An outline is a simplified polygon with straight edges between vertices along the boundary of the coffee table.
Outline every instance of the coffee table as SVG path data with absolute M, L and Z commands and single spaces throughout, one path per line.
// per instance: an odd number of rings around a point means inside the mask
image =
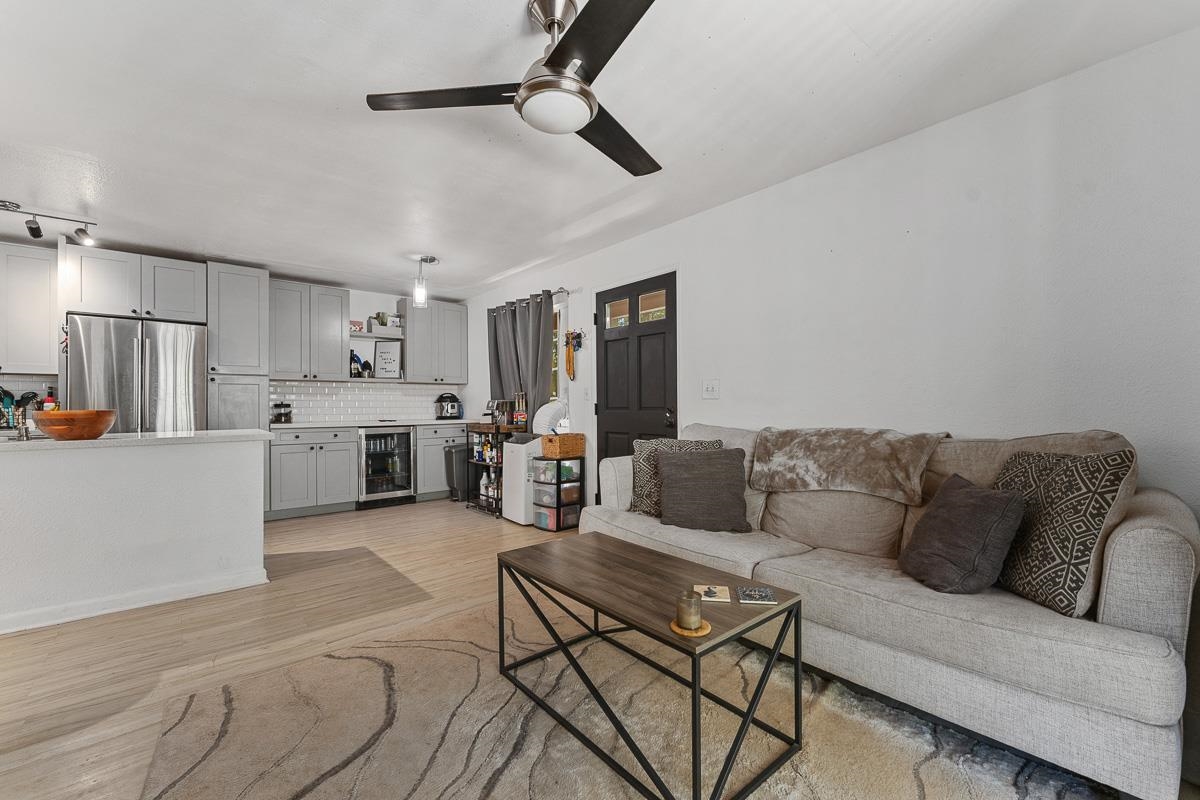
M 498 554 L 499 670 L 512 683 L 641 794 L 652 800 L 673 800 L 674 796 L 572 652 L 571 647 L 594 637 L 604 641 L 691 689 L 691 791 L 693 800 L 702 798 L 701 698 L 708 699 L 742 718 L 710 796 L 714 800 L 721 799 L 745 737 L 751 724 L 786 744 L 786 750 L 730 797 L 744 799 L 802 748 L 801 661 L 796 657 L 793 684 L 794 729 L 786 733 L 754 716 L 790 629 L 795 655 L 801 653 L 800 598 L 795 594 L 773 586 L 779 605 L 750 605 L 737 602 L 735 586 L 761 583 L 599 534 L 590 532 Z M 518 677 L 518 668 L 557 653 L 562 654 L 652 783 L 653 788 L 630 772 Z M 701 658 L 781 616 L 784 621 L 747 707 L 743 709 L 701 687 Z M 506 577 L 514 585 L 554 642 L 553 646 L 506 664 L 504 596 Z M 673 633 L 669 627 L 678 594 L 696 584 L 729 586 L 734 597 L 731 603 L 703 603 L 703 614 L 713 630 L 703 638 L 688 638 Z M 612 636 L 626 631 L 636 631 L 690 658 L 691 680 Z M 567 638 L 558 632 L 534 598 L 536 592 L 581 626 L 584 632 Z M 590 625 L 550 591 L 572 598 L 593 612 Z M 619 623 L 601 628 L 601 616 Z

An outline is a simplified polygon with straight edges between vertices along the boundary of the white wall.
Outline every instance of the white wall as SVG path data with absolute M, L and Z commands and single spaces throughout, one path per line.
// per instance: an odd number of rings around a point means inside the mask
M 1098 427 L 1124 432 L 1139 449 L 1144 483 L 1171 488 L 1200 510 L 1200 435 L 1196 399 L 1200 394 L 1200 108 L 1195 101 L 1195 76 L 1200 73 L 1200 31 L 1195 29 L 572 262 L 517 276 L 470 302 L 472 384 L 466 389 L 467 409 L 479 408 L 487 395 L 486 307 L 543 288 L 571 288 L 571 325 L 590 323 L 595 291 L 670 269 L 679 272 L 679 408 L 681 421 L 754 426 L 886 426 L 908 431 L 947 430 L 959 436 L 1006 436 Z M 579 377 L 569 392 L 575 428 L 595 437 L 591 406 L 594 377 L 593 341 L 579 354 Z M 700 400 L 701 380 L 720 378 L 720 400 Z

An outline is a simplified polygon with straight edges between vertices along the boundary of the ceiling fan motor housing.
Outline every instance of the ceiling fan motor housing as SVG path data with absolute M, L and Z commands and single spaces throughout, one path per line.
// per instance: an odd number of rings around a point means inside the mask
M 529 0 L 528 9 L 529 17 L 545 32 L 550 34 L 556 24 L 559 28 L 559 33 L 565 30 L 577 16 L 577 8 L 575 0 Z

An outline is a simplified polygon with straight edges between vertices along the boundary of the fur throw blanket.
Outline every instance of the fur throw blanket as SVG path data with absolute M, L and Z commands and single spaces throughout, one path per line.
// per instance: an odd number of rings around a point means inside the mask
M 826 490 L 854 491 L 886 498 L 910 505 L 919 505 L 922 500 L 922 478 L 927 462 L 946 433 L 903 434 L 893 430 L 840 428 L 796 429 L 764 428 L 757 438 L 750 485 L 755 489 L 771 492 Z

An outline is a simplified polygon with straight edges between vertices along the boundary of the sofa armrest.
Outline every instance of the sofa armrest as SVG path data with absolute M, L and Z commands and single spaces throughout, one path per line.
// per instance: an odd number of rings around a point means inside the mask
M 1105 547 L 1097 619 L 1100 623 L 1150 633 L 1168 639 L 1181 654 L 1186 651 L 1192 595 L 1200 559 L 1200 526 L 1190 508 L 1174 495 L 1163 490 L 1147 489 L 1136 492 L 1126 517 L 1111 534 Z
M 599 463 L 598 473 L 600 488 L 600 502 L 602 506 L 624 511 L 629 510 L 632 498 L 633 478 L 632 456 L 605 458 Z

